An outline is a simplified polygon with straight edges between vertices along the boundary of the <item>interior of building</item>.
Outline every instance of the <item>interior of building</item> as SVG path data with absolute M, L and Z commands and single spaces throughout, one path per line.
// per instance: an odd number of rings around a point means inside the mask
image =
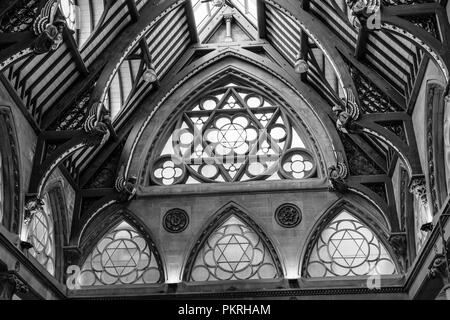
M 1 0 L 0 5 L 0 300 L 160 299 L 287 299 L 450 300 L 449 273 L 450 193 L 450 3 L 445 0 Z

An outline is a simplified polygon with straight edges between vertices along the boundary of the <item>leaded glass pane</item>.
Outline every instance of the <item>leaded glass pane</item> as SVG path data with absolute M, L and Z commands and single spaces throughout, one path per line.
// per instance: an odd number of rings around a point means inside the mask
M 373 232 L 365 225 L 348 212 L 344 211 L 335 218 L 321 233 L 311 253 L 307 267 L 307 277 L 331 277 L 354 276 L 379 275 L 391 275 L 397 273 L 395 264 L 385 247 Z
M 193 267 L 190 278 L 191 281 L 214 281 L 237 280 L 264 279 L 271 279 L 279 277 L 278 273 L 273 260 L 268 250 L 258 235 L 236 216 L 232 216 L 211 234 L 198 254 Z
M 45 267 L 50 274 L 55 275 L 55 253 L 54 230 L 54 225 L 49 195 L 47 192 L 43 200 L 44 204 L 41 210 L 36 210 L 27 227 L 28 234 L 27 241 L 33 245 L 29 252 L 39 263 Z
M 305 146 L 297 127 L 293 125 L 290 119 L 281 106 L 267 97 L 248 88 L 231 84 L 219 89 L 213 90 L 198 100 L 178 120 L 170 135 L 154 154 L 154 158 L 151 174 L 151 184 L 167 186 L 178 184 L 210 183 L 289 179 L 306 179 L 314 176 L 316 172 L 315 158 Z
M 159 282 L 161 276 L 158 264 L 153 253 L 150 249 L 145 239 L 131 226 L 127 222 L 122 222 L 107 234 L 98 242 L 93 251 L 86 260 L 81 270 L 81 286 L 90 286 L 136 284 L 151 284 Z

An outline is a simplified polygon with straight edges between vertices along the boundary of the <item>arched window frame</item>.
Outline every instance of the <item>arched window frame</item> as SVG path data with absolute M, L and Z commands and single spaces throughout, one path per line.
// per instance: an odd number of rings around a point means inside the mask
M 295 110 L 295 108 L 273 89 L 259 81 L 243 74 L 232 70 L 222 74 L 217 74 L 214 81 L 208 81 L 198 88 L 190 95 L 184 98 L 170 116 L 166 118 L 163 125 L 152 140 L 151 147 L 146 157 L 144 171 L 142 174 L 144 184 L 152 186 L 151 181 L 151 176 L 155 161 L 164 146 L 157 141 L 164 141 L 164 144 L 172 133 L 174 125 L 182 115 L 193 107 L 207 92 L 216 88 L 224 87 L 231 83 L 250 88 L 256 92 L 260 92 L 263 96 L 267 96 L 280 105 L 286 115 L 290 118 L 292 126 L 298 133 L 303 141 L 305 148 L 309 151 L 315 162 L 315 177 L 307 179 L 320 179 L 326 176 L 326 168 L 324 156 L 319 147 L 319 143 L 309 129 L 308 124 Z M 210 183 L 219 189 L 227 183 Z M 249 182 L 248 181 L 242 182 L 232 182 L 236 184 Z M 268 184 L 276 181 L 267 181 Z M 296 181 L 294 180 L 285 180 L 288 181 Z M 164 186 L 170 188 L 171 186 Z
M 398 272 L 401 273 L 402 269 L 399 257 L 397 255 L 392 248 L 387 239 L 389 238 L 389 231 L 376 222 L 372 215 L 365 210 L 357 208 L 355 204 L 347 200 L 343 200 L 336 203 L 320 217 L 314 226 L 305 244 L 303 252 L 301 256 L 300 268 L 299 273 L 302 278 L 314 280 L 317 279 L 323 279 L 325 278 L 312 278 L 307 276 L 308 274 L 307 270 L 311 255 L 321 234 L 333 220 L 343 212 L 346 211 L 365 224 L 384 246 L 389 255 L 392 259 Z M 327 277 L 324 279 L 331 280 L 329 281 L 344 279 L 350 279 L 353 277 Z
M 46 212 L 43 214 L 49 215 L 53 223 L 52 229 L 53 235 L 54 266 L 54 276 L 57 280 L 62 281 L 64 276 L 64 246 L 68 244 L 69 239 L 68 236 L 71 231 L 66 228 L 67 210 L 63 184 L 57 180 L 48 183 L 45 187 L 43 193 L 49 201 L 44 208 L 50 209 L 50 212 Z M 30 236 L 28 229 L 26 232 L 28 237 Z M 29 228 L 26 224 L 25 228 Z M 31 217 L 32 222 L 33 217 Z
M 236 204 L 230 203 L 219 210 L 207 223 L 205 227 L 188 252 L 182 277 L 183 281 L 188 282 L 190 281 L 192 271 L 197 257 L 200 253 L 209 237 L 210 237 L 212 233 L 232 216 L 236 216 L 249 227 L 258 235 L 269 252 L 273 261 L 279 276 L 277 279 L 283 279 L 285 273 L 280 258 L 280 254 L 270 239 L 260 226 L 240 207 Z M 216 281 L 219 283 L 222 281 Z
M 4 227 L 11 232 L 19 234 L 21 214 L 21 196 L 20 165 L 19 146 L 13 116 L 10 107 L 4 106 L 0 106 L 0 155 L 2 163 L 1 170 L 3 184 L 2 197 L 2 202 L 3 216 L 1 220 Z
M 148 228 L 135 214 L 128 210 L 117 206 L 112 206 L 95 216 L 88 224 L 80 239 L 79 248 L 81 252 L 80 258 L 77 263 L 80 268 L 82 268 L 86 260 L 91 254 L 94 249 L 97 245 L 99 241 L 121 222 L 124 221 L 134 228 L 138 232 L 139 232 L 146 241 L 149 248 L 153 254 L 159 269 L 160 275 L 159 281 L 155 284 L 153 286 L 158 286 L 166 281 L 166 273 L 165 265 L 163 258 L 159 252 L 158 246 L 153 239 L 155 239 Z M 151 284 L 147 284 L 146 286 L 152 286 Z

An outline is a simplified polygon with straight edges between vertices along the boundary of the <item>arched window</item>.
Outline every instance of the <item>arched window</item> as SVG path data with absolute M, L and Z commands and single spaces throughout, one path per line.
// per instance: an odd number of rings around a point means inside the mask
M 210 233 L 207 239 L 203 242 L 203 246 L 199 249 L 186 281 L 200 282 L 213 281 L 242 280 L 265 279 L 274 279 L 282 276 L 275 262 L 274 258 L 267 245 L 256 231 L 245 223 L 236 215 L 229 215 L 214 231 Z
M 344 210 L 329 223 L 313 241 L 316 241 L 310 253 L 305 276 L 310 278 L 325 277 L 360 276 L 375 275 L 391 275 L 397 273 L 396 265 L 383 244 L 380 240 L 370 228 L 350 213 Z
M 50 274 L 55 275 L 55 242 L 54 221 L 50 201 L 49 193 L 46 193 L 43 198 L 43 205 L 41 210 L 36 210 L 27 225 L 27 242 L 31 243 L 33 247 L 29 251 L 32 256 L 42 265 L 45 267 Z
M 94 286 L 132 284 L 152 284 L 162 282 L 162 275 L 160 266 L 151 247 L 143 236 L 133 227 L 125 221 L 121 221 L 112 228 L 96 245 L 85 261 L 81 269 L 81 287 Z
M 254 89 L 231 83 L 225 86 L 209 91 L 196 100 L 183 112 L 174 125 L 166 133 L 163 143 L 154 151 L 151 171 L 150 184 L 166 186 L 178 184 L 186 184 L 236 182 L 263 180 L 304 179 L 316 176 L 316 160 L 301 137 L 302 128 L 292 121 L 295 117 L 287 113 L 281 103 Z

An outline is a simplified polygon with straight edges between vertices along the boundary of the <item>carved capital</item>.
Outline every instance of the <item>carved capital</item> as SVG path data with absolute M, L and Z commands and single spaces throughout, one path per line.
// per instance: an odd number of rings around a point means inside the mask
M 352 91 L 347 89 L 347 99 L 346 103 L 345 108 L 340 105 L 336 105 L 333 110 L 337 117 L 336 126 L 338 130 L 342 132 L 347 134 L 350 132 L 357 131 L 360 127 L 353 122 L 358 120 L 360 116 L 360 110 Z
M 345 163 L 339 162 L 336 166 L 332 166 L 328 168 L 329 191 L 334 192 L 338 192 L 342 194 L 344 194 L 348 192 L 348 187 L 345 181 L 346 176 L 347 177 L 348 173 L 348 169 Z
M 11 300 L 14 294 L 19 293 L 24 293 L 28 292 L 28 287 L 14 274 L 10 272 L 2 272 L 0 275 L 0 300 Z
M 421 200 L 424 205 L 428 205 L 427 195 L 426 180 L 424 176 L 418 176 L 412 178 L 410 184 L 410 189 L 409 187 L 410 193 L 411 193 L 416 197 Z

